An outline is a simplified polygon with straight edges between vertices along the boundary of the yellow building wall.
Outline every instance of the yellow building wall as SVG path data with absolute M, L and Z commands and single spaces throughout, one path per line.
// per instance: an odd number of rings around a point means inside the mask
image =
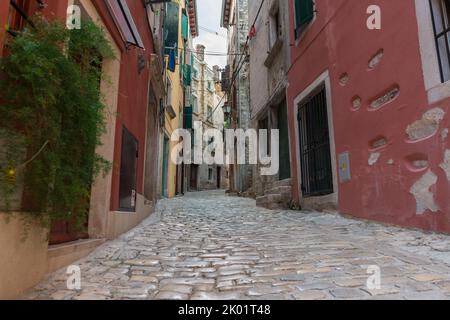
M 176 129 L 182 128 L 183 124 L 182 118 L 183 114 L 180 110 L 183 111 L 184 105 L 184 95 L 182 81 L 180 74 L 180 70 L 181 66 L 179 64 L 180 59 L 179 57 L 184 54 L 184 42 L 182 36 L 182 26 L 181 21 L 182 11 L 185 7 L 186 1 L 180 0 L 182 1 L 177 1 L 180 5 L 179 18 L 178 45 L 179 49 L 177 62 L 175 72 L 166 71 L 172 85 L 172 95 L 171 99 L 173 108 L 176 114 L 175 118 L 172 120 L 166 111 L 165 117 L 165 130 L 170 138 L 172 134 Z M 179 143 L 170 141 L 169 163 L 168 168 L 168 197 L 171 198 L 175 196 L 176 190 L 176 165 L 171 160 L 172 149 Z

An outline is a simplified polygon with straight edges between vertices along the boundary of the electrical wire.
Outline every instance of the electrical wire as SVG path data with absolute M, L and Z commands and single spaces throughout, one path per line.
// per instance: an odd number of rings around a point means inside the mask
M 228 53 L 219 52 L 209 51 L 199 52 L 195 50 L 184 48 L 177 48 L 180 52 L 184 51 L 196 54 L 202 54 L 210 56 L 235 56 L 246 55 L 242 53 L 232 53 L 234 52 Z M 170 50 L 174 50 L 174 47 L 165 47 L 165 48 Z
M 243 60 L 244 56 L 244 55 L 243 55 L 238 63 L 238 65 L 240 65 L 236 71 L 235 71 L 231 82 L 230 87 L 232 87 L 237 77 L 236 77 L 242 68 L 244 64 L 245 60 Z M 251 28 L 255 25 L 258 18 L 260 14 L 265 1 L 266 0 L 261 0 L 261 3 L 253 23 L 251 26 Z M 244 46 L 244 50 L 248 49 L 248 45 L 250 38 L 248 34 Z M 225 96 L 226 95 L 224 95 L 215 108 L 212 113 L 214 114 L 214 112 L 218 109 L 222 102 Z M 246 57 L 248 55 L 246 54 L 245 54 Z M 209 120 L 209 117 L 206 119 Z
M 207 32 L 215 35 L 220 37 L 227 38 L 227 36 L 219 33 L 219 32 L 213 30 L 202 26 L 199 26 L 199 29 L 203 30 Z

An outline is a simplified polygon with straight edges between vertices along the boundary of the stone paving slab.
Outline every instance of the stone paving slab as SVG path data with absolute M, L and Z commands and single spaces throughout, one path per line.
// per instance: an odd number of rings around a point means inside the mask
M 223 191 L 190 193 L 184 197 L 160 201 L 155 214 L 135 229 L 115 240 L 104 244 L 90 255 L 76 263 L 81 269 L 81 291 L 67 290 L 65 269 L 53 274 L 22 298 L 26 299 L 83 299 L 201 299 L 237 300 L 294 299 L 305 300 L 342 299 L 450 299 L 450 236 L 425 233 L 345 218 L 333 213 L 290 211 L 272 211 L 257 207 L 254 200 L 226 196 Z M 368 266 L 377 266 L 380 271 L 381 288 L 367 288 Z

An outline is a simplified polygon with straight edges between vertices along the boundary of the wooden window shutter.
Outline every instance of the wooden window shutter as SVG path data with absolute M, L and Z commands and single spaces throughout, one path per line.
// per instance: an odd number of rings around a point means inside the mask
M 312 0 L 295 0 L 295 23 L 296 21 L 295 37 L 298 38 L 303 30 L 304 30 L 305 26 L 311 22 L 314 17 L 314 1 Z
M 127 4 L 126 0 L 107 0 L 108 8 L 123 39 L 127 45 L 132 45 L 144 49 L 144 45 L 135 23 L 133 17 Z

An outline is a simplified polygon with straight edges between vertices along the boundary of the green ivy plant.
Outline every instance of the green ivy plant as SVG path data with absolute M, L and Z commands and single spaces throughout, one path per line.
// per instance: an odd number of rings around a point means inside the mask
M 23 211 L 50 218 L 50 222 L 57 221 L 70 221 L 82 227 L 88 214 L 91 186 L 96 176 L 101 173 L 106 174 L 111 167 L 110 163 L 100 156 L 95 151 L 105 130 L 105 107 L 100 90 L 100 83 L 104 78 L 101 68 L 102 62 L 106 59 L 114 59 L 114 55 L 103 30 L 90 20 L 82 21 L 82 29 L 67 30 L 61 22 L 49 22 L 37 15 L 34 19 L 34 28 L 29 27 L 8 42 L 8 53 L 0 62 L 0 193 L 7 211 L 10 207 L 10 197 L 18 186 L 18 176 L 23 174 Z

